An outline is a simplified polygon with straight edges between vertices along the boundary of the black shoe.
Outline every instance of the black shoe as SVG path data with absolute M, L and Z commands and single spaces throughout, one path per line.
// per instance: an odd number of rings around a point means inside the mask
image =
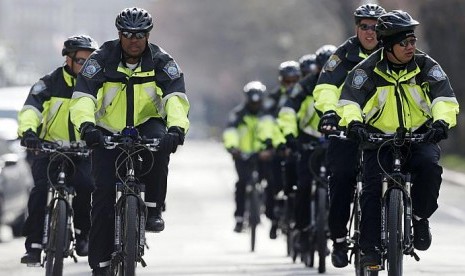
M 237 233 L 241 233 L 243 229 L 243 222 L 241 221 L 237 221 L 236 223 L 233 231 Z
M 429 222 L 428 219 L 423 219 L 417 220 L 413 219 L 413 232 L 414 236 L 413 243 L 415 249 L 423 251 L 428 249 L 430 246 L 432 241 L 432 237 L 429 226 Z
M 342 268 L 347 266 L 348 264 L 348 254 L 347 256 L 348 250 L 348 245 L 346 241 L 342 242 L 339 243 L 334 241 L 333 245 L 333 250 L 331 254 L 331 261 L 334 267 L 338 268 Z
M 269 235 L 270 239 L 276 239 L 277 237 L 277 229 L 278 227 L 277 222 L 273 221 L 271 226 Z
M 365 250 L 361 253 L 360 262 L 361 267 L 374 266 L 380 266 L 381 264 L 381 259 L 380 255 L 377 250 L 372 249 L 370 250 Z
M 87 235 L 77 235 L 76 238 L 75 247 L 75 251 L 78 256 L 88 256 L 88 239 Z
M 158 208 L 148 208 L 148 212 L 146 224 L 146 231 L 151 232 L 160 232 L 164 230 L 165 225 L 161 215 L 162 211 Z
M 30 251 L 25 253 L 21 258 L 21 263 L 26 264 L 29 266 L 40 266 L 41 259 L 40 261 L 41 250 L 32 250 Z
M 92 276 L 109 276 L 111 275 L 110 271 L 110 267 L 108 266 L 106 267 L 93 269 L 92 272 Z

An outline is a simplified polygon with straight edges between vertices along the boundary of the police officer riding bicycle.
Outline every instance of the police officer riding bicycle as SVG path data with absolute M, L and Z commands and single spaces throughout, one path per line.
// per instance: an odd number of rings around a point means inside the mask
M 41 78 L 37 83 L 33 85 L 22 109 L 19 113 L 19 127 L 18 131 L 21 138 L 21 145 L 31 149 L 38 148 L 42 140 L 67 144 L 71 142 L 80 141 L 80 136 L 69 120 L 69 107 L 76 80 L 76 76 L 89 55 L 98 48 L 97 42 L 89 36 L 83 35 L 75 35 L 65 40 L 61 54 L 66 57 L 65 65 L 58 68 L 51 73 Z M 42 250 L 42 236 L 48 185 L 47 177 L 48 155 L 43 154 L 35 155 L 30 153 L 29 155 L 32 159 L 31 167 L 34 180 L 34 187 L 30 194 L 28 205 L 28 217 L 22 233 L 26 236 L 25 248 L 27 252 L 21 259 L 21 263 L 32 264 L 40 262 L 40 254 Z M 80 256 L 86 256 L 88 252 L 88 235 L 90 227 L 90 207 L 91 193 L 94 187 L 90 176 L 91 166 L 89 160 L 80 159 L 75 161 L 77 173 L 71 181 L 77 193 L 73 201 L 75 231 L 76 235 L 76 253 Z
M 183 144 L 185 135 L 189 127 L 188 113 L 190 105 L 185 92 L 184 75 L 174 59 L 157 45 L 148 42 L 153 25 L 152 16 L 144 9 L 135 7 L 123 9 L 116 17 L 115 24 L 118 31 L 118 39 L 107 42 L 87 60 L 78 76 L 71 109 L 71 119 L 88 145 L 95 148 L 92 155 L 93 164 L 98 164 L 93 170 L 96 188 L 93 194 L 92 209 L 92 226 L 90 232 L 89 263 L 95 275 L 108 275 L 113 246 L 115 187 L 116 181 L 114 163 L 119 151 L 103 149 L 103 136 L 119 132 L 126 126 L 135 126 L 139 131 L 140 135 L 149 138 L 161 138 L 160 150 L 153 153 L 154 164 L 149 173 L 140 179 L 146 186 L 146 203 L 148 210 L 146 225 L 146 231 L 157 232 L 162 231 L 165 225 L 161 215 L 166 199 L 168 166 L 170 154 L 175 152 L 178 146 Z M 145 160 L 150 160 L 150 157 L 141 156 Z
M 405 11 L 395 10 L 379 17 L 376 26 L 377 35 L 384 46 L 354 68 L 347 77 L 343 87 L 339 103 L 342 109 L 341 125 L 348 126 L 349 137 L 359 140 L 364 140 L 368 132 L 393 133 L 400 127 L 414 133 L 426 133 L 429 141 L 424 143 L 413 143 L 404 148 L 408 153 L 402 166 L 412 174 L 413 233 L 414 237 L 413 244 L 416 250 L 427 250 L 430 246 L 432 238 L 428 220 L 438 207 L 437 202 L 441 181 L 442 168 L 438 163 L 440 156 L 440 149 L 437 142 L 447 138 L 449 128 L 455 126 L 459 107 L 447 76 L 438 63 L 426 54 L 416 48 L 417 37 L 414 30 L 420 24 Z M 361 260 L 362 266 L 380 265 L 380 254 L 378 250 L 380 243 L 380 205 L 382 168 L 390 167 L 390 151 L 379 151 L 375 150 L 364 150 L 364 185 L 361 200 L 362 214 L 360 244 L 363 254 Z

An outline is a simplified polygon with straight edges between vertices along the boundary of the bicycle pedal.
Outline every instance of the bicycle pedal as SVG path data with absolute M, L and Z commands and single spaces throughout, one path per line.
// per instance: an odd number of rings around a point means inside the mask
M 27 267 L 41 267 L 42 266 L 41 263 L 27 263 Z
M 366 270 L 369 271 L 378 271 L 383 270 L 383 266 L 381 265 L 369 265 L 371 266 L 366 266 Z

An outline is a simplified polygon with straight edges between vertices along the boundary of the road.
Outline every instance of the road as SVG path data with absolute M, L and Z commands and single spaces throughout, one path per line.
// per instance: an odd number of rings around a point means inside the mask
M 232 231 L 234 223 L 233 216 L 233 185 L 236 178 L 232 161 L 219 143 L 199 141 L 187 141 L 186 145 L 172 157 L 167 204 L 167 210 L 164 214 L 166 225 L 165 231 L 158 234 L 148 234 L 148 243 L 150 247 L 145 256 L 148 267 L 138 269 L 138 275 L 302 275 L 319 275 L 315 269 L 305 268 L 300 262 L 294 263 L 285 253 L 285 243 L 282 236 L 275 240 L 268 239 L 269 222 L 265 221 L 259 228 L 256 252 L 249 252 L 249 237 L 248 233 L 237 234 Z M 465 195 L 465 186 L 444 183 L 441 191 L 440 207 L 431 220 L 433 243 L 428 251 L 418 253 L 421 259 L 418 263 L 408 256 L 405 265 L 405 275 L 463 275 L 465 270 L 465 211 L 463 205 L 463 199 Z M 28 268 L 18 262 L 24 251 L 24 238 L 8 239 L 8 229 L 2 229 L 3 243 L 0 243 L 0 275 L 44 275 L 44 268 Z M 65 266 L 65 275 L 91 275 L 86 258 L 79 258 L 77 264 L 67 260 Z M 351 267 L 340 269 L 332 267 L 328 258 L 328 267 L 326 275 L 354 275 Z

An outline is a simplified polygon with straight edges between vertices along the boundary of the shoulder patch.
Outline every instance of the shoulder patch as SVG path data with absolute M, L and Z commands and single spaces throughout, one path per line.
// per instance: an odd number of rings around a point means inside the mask
M 171 79 L 175 79 L 180 77 L 181 72 L 178 66 L 175 61 L 171 60 L 164 66 L 163 70 Z
M 428 76 L 433 77 L 436 81 L 440 81 L 446 79 L 446 75 L 445 73 L 439 65 L 435 65 L 429 70 L 428 75 Z
M 34 84 L 31 89 L 31 94 L 36 95 L 43 91 L 47 88 L 45 82 L 42 80 L 40 80 Z
M 93 77 L 102 69 L 99 63 L 94 59 L 89 59 L 81 70 L 82 75 L 83 75 L 88 78 L 92 78 Z
M 327 71 L 331 71 L 335 70 L 335 68 L 341 63 L 341 59 L 336 55 L 334 54 L 330 56 L 330 57 L 326 63 L 324 67 L 324 70 Z
M 359 90 L 368 78 L 367 74 L 366 73 L 363 69 L 356 69 L 354 72 L 354 73 L 352 81 L 351 86 Z

